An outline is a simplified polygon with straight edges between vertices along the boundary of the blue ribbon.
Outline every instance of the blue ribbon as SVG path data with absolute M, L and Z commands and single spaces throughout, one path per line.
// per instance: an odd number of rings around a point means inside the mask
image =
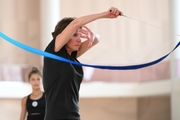
M 119 70 L 131 70 L 138 69 L 150 66 L 158 63 L 164 59 L 176 49 L 180 44 L 180 42 L 175 46 L 173 50 L 164 56 L 158 59 L 151 62 L 146 63 L 142 64 L 135 65 L 123 66 L 109 66 L 97 65 L 85 64 L 72 61 L 56 55 L 46 52 L 43 51 L 26 45 L 19 42 L 15 40 L 14 40 L 1 32 L 0 33 L 0 37 L 1 37 L 5 40 L 13 44 L 18 47 L 23 49 L 29 52 L 31 52 L 35 54 L 50 58 L 58 60 L 69 63 L 74 64 L 79 66 L 83 66 L 97 68 L 102 69 Z

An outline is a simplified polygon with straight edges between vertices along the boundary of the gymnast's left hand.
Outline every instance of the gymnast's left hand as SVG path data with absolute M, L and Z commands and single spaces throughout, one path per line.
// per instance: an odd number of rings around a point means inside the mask
M 80 36 L 81 38 L 85 38 L 85 39 L 89 40 L 87 48 L 88 47 L 89 49 L 92 45 L 94 41 L 95 37 L 94 33 L 88 28 L 89 27 L 84 26 L 82 28 L 78 30 L 81 34 Z

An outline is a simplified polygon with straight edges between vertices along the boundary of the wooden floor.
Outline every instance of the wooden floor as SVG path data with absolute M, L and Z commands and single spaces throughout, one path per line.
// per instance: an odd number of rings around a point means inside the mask
M 168 96 L 162 96 L 160 97 L 153 97 L 133 98 L 81 98 L 80 101 L 80 109 L 81 119 L 84 120 L 170 120 L 170 97 Z M 20 99 L 0 99 L 0 120 L 19 120 L 20 112 L 21 110 Z

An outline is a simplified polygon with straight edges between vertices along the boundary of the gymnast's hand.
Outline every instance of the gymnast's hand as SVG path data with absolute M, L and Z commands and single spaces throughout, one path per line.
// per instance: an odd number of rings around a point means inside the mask
M 88 46 L 86 47 L 90 48 L 92 45 L 94 41 L 95 37 L 94 33 L 88 28 L 88 27 L 84 26 L 82 28 L 77 31 L 80 32 L 80 36 L 81 38 L 85 38 L 85 39 L 89 40 Z
M 117 18 L 118 16 L 122 16 L 123 14 L 121 11 L 114 7 L 111 7 L 106 13 L 105 11 L 106 17 L 107 18 Z

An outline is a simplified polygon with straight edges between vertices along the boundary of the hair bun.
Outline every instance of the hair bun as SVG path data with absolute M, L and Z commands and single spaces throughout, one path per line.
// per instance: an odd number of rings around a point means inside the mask
M 32 71 L 39 71 L 37 67 L 32 67 Z
M 38 75 L 42 76 L 40 70 L 39 71 L 38 67 L 32 67 L 32 68 L 28 75 L 28 79 L 30 79 L 31 75 L 34 74 L 40 74 Z

